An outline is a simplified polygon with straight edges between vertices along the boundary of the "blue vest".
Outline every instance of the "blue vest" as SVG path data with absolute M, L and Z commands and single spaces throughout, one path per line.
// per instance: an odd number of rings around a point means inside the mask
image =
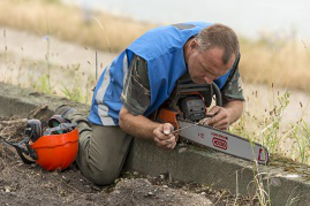
M 146 60 L 147 64 L 150 87 L 151 101 L 149 106 L 144 115 L 147 116 L 154 112 L 164 101 L 168 99 L 172 92 L 178 79 L 188 71 L 184 59 L 183 47 L 188 39 L 198 34 L 204 28 L 212 24 L 209 23 L 194 22 L 165 26 L 153 29 L 149 31 L 135 41 L 113 61 L 111 65 L 106 68 L 102 74 L 98 82 L 93 96 L 91 109 L 89 117 L 89 121 L 95 124 L 102 125 L 118 125 L 119 117 L 119 112 L 122 106 L 120 98 L 125 80 L 127 76 L 129 64 L 134 53 Z M 231 69 L 229 72 L 214 81 L 222 89 L 230 73 Z

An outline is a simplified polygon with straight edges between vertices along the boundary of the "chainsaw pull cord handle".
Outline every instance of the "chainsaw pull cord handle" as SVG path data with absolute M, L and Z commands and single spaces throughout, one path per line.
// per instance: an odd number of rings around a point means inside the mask
M 223 105 L 222 97 L 221 92 L 218 86 L 213 82 L 211 84 L 211 88 L 214 93 L 216 97 L 216 105 L 222 107 Z

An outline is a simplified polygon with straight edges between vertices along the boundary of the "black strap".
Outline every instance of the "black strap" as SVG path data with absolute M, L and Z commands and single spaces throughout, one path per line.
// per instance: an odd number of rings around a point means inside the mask
M 44 133 L 44 135 L 51 135 L 53 132 L 58 131 L 63 131 L 67 130 L 71 131 L 75 129 L 77 127 L 77 123 L 73 122 L 75 123 L 62 123 L 55 127 L 49 128 L 48 127 Z
M 29 144 L 29 137 L 24 138 L 23 140 L 17 143 L 11 143 L 6 140 L 6 139 L 1 136 L 0 137 L 2 141 L 6 146 L 10 146 L 14 148 L 25 164 L 32 164 L 36 162 L 34 161 L 32 161 L 26 158 L 23 154 L 30 155 L 31 158 L 36 159 L 37 159 L 37 155 L 34 150 L 32 150 Z M 23 144 L 26 145 L 27 149 L 23 146 Z
M 223 90 L 227 87 L 228 83 L 233 76 L 236 72 L 238 68 L 241 56 L 240 52 L 239 54 L 236 58 L 235 62 L 234 62 L 232 71 L 227 79 L 227 80 L 224 85 L 221 89 L 221 91 L 225 91 Z

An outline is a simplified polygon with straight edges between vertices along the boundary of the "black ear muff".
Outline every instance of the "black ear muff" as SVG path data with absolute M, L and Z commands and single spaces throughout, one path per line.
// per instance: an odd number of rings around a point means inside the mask
M 71 121 L 69 121 L 69 120 L 65 118 L 60 115 L 54 115 L 49 119 L 48 123 L 48 127 L 50 128 L 54 128 L 59 126 L 60 124 L 65 123 L 71 123 Z M 59 134 L 66 133 L 72 131 L 72 128 L 69 128 L 65 130 L 59 130 L 53 131 L 52 135 L 53 134 Z
M 43 129 L 42 122 L 40 120 L 36 119 L 32 119 L 28 120 L 25 131 L 25 134 L 29 137 L 32 142 L 34 142 L 40 138 L 42 135 L 43 137 Z
M 62 123 L 66 123 L 69 121 L 67 120 L 60 115 L 53 115 L 48 121 L 48 126 L 51 128 L 57 126 Z

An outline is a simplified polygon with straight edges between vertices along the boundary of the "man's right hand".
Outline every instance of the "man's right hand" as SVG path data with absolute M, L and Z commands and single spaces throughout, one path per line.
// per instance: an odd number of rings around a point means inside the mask
M 177 138 L 173 131 L 174 129 L 173 125 L 169 123 L 165 123 L 163 124 L 162 124 L 153 131 L 154 136 L 154 140 L 158 146 L 168 149 L 172 149 L 176 146 L 177 142 Z

